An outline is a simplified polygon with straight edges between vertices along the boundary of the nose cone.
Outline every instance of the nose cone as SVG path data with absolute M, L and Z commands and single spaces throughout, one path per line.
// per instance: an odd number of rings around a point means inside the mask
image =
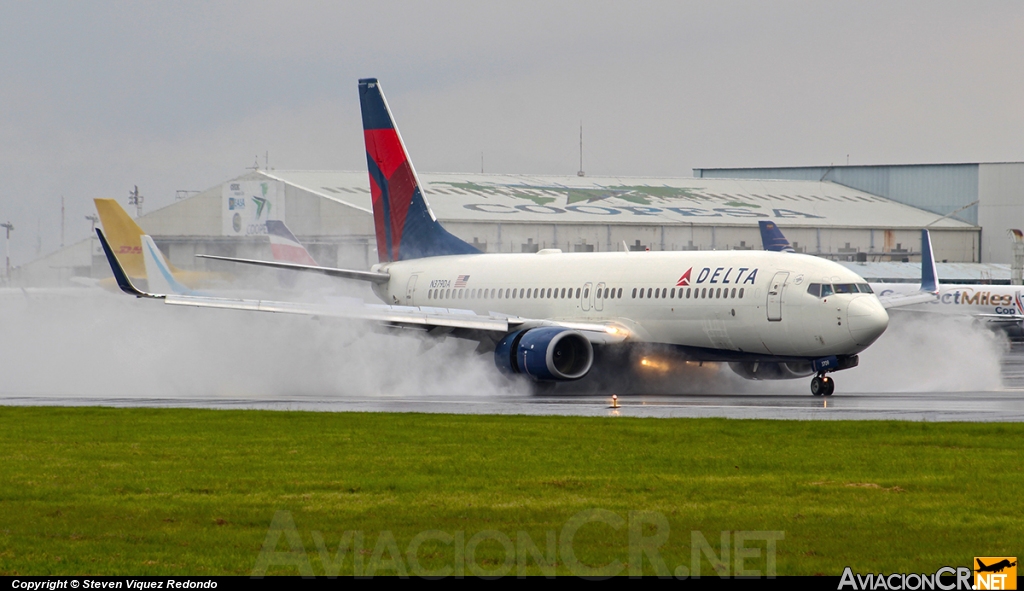
M 887 312 L 875 296 L 862 295 L 852 299 L 849 304 L 848 311 L 848 327 L 854 342 L 865 347 L 872 343 L 886 330 L 889 320 Z

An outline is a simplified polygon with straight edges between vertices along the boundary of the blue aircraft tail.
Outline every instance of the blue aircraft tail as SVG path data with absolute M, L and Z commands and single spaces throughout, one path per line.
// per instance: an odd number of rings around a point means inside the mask
M 930 237 L 930 232 L 926 229 L 922 229 L 922 260 L 921 291 L 936 293 L 940 290 L 937 278 L 937 274 Z
M 782 252 L 795 252 L 791 245 L 774 222 L 761 220 L 759 224 L 762 241 L 764 250 Z
M 379 261 L 387 262 L 436 256 L 479 253 L 479 250 L 446 231 L 437 220 L 423 196 L 419 181 L 379 84 L 375 78 L 359 79 L 359 92 L 372 202 L 372 206 Z

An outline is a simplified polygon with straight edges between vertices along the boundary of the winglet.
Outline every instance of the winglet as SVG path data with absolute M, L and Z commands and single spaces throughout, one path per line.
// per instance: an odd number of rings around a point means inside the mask
M 114 254 L 101 229 L 96 227 L 96 232 L 107 259 L 119 288 L 126 293 L 138 297 L 163 298 L 163 295 L 152 294 L 139 290 L 134 286 L 118 260 Z
M 141 237 L 148 289 L 155 290 L 165 293 L 192 294 L 191 290 L 178 281 L 170 270 L 166 260 L 150 236 L 145 234 Z
M 759 225 L 764 250 L 780 252 L 795 252 L 795 251 L 776 224 L 772 221 L 760 220 Z
M 939 293 L 939 285 L 930 237 L 929 229 L 922 229 L 922 234 L 921 238 L 922 244 L 922 255 L 921 290 L 935 294 Z

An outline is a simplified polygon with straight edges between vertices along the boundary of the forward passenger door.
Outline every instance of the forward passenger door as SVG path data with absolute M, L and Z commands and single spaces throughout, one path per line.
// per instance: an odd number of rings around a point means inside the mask
M 769 285 L 767 300 L 767 321 L 782 321 L 782 301 L 785 284 L 789 274 L 788 272 L 777 272 L 772 279 Z

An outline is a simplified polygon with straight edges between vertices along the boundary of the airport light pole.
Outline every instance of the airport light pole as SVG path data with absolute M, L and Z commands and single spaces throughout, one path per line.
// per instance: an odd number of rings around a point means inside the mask
M 0 227 L 6 228 L 6 241 L 5 245 L 6 267 L 6 272 L 5 277 L 8 283 L 10 280 L 10 250 L 9 246 L 10 240 L 10 234 L 14 227 L 12 223 L 9 221 L 0 225 Z
M 99 217 L 95 214 L 84 216 L 86 220 L 91 221 L 90 246 L 90 270 L 93 265 L 93 257 L 96 251 L 96 246 L 95 242 L 97 238 L 96 233 L 96 225 L 99 221 Z
M 141 217 L 142 205 L 144 198 L 143 196 L 139 194 L 138 186 L 134 185 L 134 190 L 129 192 L 129 199 L 128 201 L 129 205 L 135 205 L 137 212 L 136 218 Z

